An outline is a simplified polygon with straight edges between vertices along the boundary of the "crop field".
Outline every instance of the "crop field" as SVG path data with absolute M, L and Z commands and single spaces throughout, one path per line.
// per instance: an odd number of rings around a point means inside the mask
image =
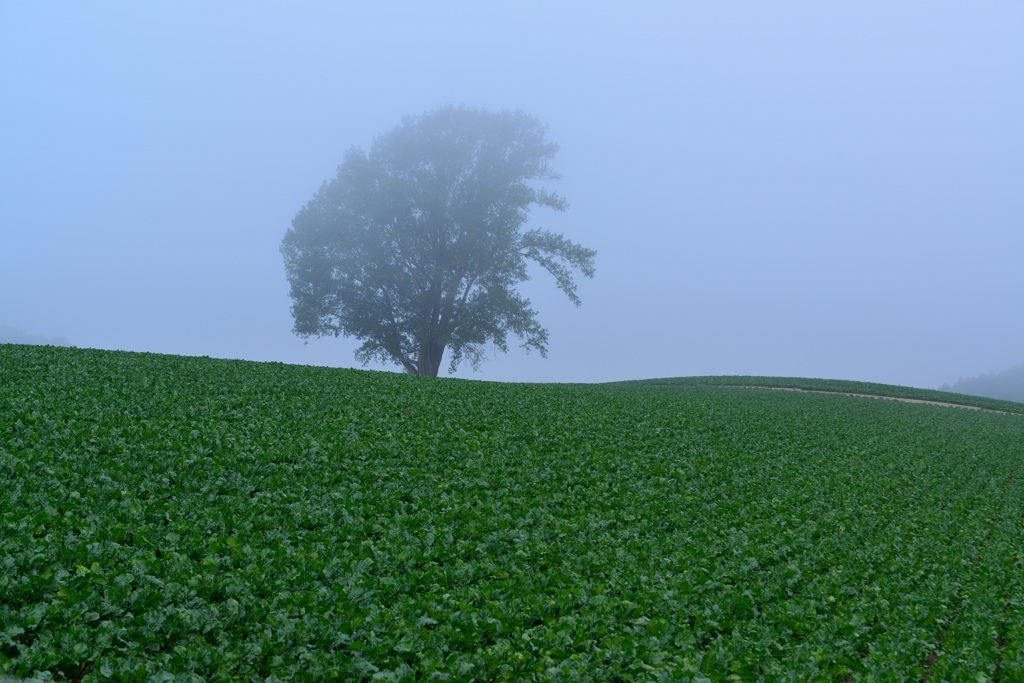
M 80 681 L 721 681 L 1024 681 L 1024 416 L 848 396 L 719 386 L 725 384 L 800 386 L 800 380 L 670 381 L 593 385 L 502 384 L 371 372 L 61 348 L 0 345 L 0 676 Z

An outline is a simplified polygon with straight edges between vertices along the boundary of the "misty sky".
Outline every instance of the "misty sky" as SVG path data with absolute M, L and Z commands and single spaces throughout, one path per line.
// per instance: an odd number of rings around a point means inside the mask
M 929 387 L 1024 361 L 1024 3 L 860 0 L 853 2 L 690 3 L 270 2 L 5 2 L 0 7 L 0 326 L 88 347 L 353 367 L 356 340 L 295 338 L 279 244 L 297 211 L 334 172 L 348 147 L 363 147 L 402 121 L 447 103 L 524 111 L 542 119 L 561 150 L 552 163 L 564 178 L 554 186 L 571 204 L 565 214 L 536 209 L 529 224 L 555 230 L 597 251 L 597 278 L 580 283 L 583 306 L 577 310 L 542 272 L 524 286 L 551 335 L 549 358 L 514 349 L 458 376 L 488 380 L 593 381 L 708 374 L 749 374 L 840 378 Z

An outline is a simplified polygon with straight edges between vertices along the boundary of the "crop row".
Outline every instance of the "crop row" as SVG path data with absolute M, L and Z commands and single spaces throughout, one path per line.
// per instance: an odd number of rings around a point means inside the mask
M 1003 400 L 944 391 L 857 381 L 807 378 L 746 376 L 695 376 L 691 377 L 667 378 L 648 380 L 638 380 L 616 383 L 622 385 L 634 385 L 692 387 L 762 387 L 872 396 L 941 402 L 960 406 L 1020 414 L 1024 414 L 1024 404 Z
M 361 680 L 722 680 L 885 680 L 1010 679 L 1024 667 L 1024 595 L 1021 590 L 1024 418 L 838 396 L 685 386 L 492 384 L 348 371 L 146 355 L 0 346 L 0 474 L 9 484 L 0 494 L 0 674 L 94 680 Z

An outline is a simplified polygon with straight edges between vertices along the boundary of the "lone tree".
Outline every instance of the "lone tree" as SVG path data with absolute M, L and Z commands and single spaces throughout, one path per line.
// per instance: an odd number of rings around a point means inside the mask
M 534 261 L 547 270 L 570 300 L 579 305 L 573 271 L 593 278 L 595 252 L 545 229 L 522 230 L 533 204 L 563 211 L 566 201 L 537 182 L 559 179 L 547 164 L 559 148 L 546 139 L 546 127 L 535 118 L 519 112 L 491 112 L 471 108 L 447 106 L 423 116 L 405 119 L 401 125 L 375 140 L 368 155 L 359 149 L 349 149 L 337 172 L 297 214 L 281 245 L 290 287 L 295 333 L 301 337 L 343 335 L 363 341 L 355 356 L 364 364 L 373 359 L 400 364 L 408 373 L 436 376 L 446 350 L 450 350 L 450 372 L 464 359 L 477 369 L 489 343 L 507 353 L 508 332 L 517 336 L 525 349 L 535 348 L 545 357 L 548 332 L 539 324 L 530 301 L 516 292 L 516 286 L 528 278 L 527 261 Z

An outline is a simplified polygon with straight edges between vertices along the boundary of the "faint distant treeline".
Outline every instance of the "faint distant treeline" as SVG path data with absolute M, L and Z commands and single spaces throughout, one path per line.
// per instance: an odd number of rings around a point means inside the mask
M 70 346 L 70 342 L 65 337 L 58 337 L 48 338 L 41 335 L 31 334 L 10 326 L 4 325 L 0 325 L 0 343 L 40 345 Z
M 1024 363 L 998 373 L 990 373 L 971 378 L 962 378 L 951 385 L 943 385 L 940 390 L 1019 402 L 1024 403 Z

